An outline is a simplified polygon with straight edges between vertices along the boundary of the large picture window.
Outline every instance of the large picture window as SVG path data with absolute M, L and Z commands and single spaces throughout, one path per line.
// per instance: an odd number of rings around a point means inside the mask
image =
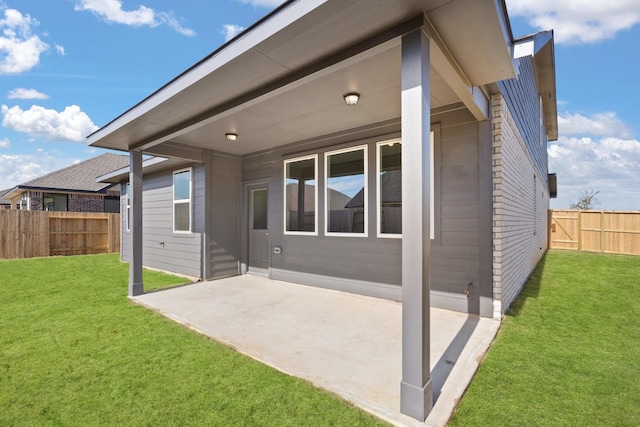
M 285 192 L 284 201 L 285 223 L 285 234 L 317 234 L 317 155 L 313 155 L 284 161 L 284 184 Z
M 362 236 L 367 236 L 368 199 L 367 188 L 367 145 L 325 153 L 325 178 L 326 182 L 325 189 L 325 229 L 327 234 L 339 235 Z
M 173 194 L 174 228 L 175 232 L 191 232 L 191 195 L 192 191 L 191 186 L 191 169 L 184 169 L 173 173 Z
M 402 179 L 401 156 L 401 140 L 397 139 L 395 140 L 380 142 L 377 145 L 377 190 L 378 212 L 378 220 L 377 229 L 379 237 L 402 237 Z

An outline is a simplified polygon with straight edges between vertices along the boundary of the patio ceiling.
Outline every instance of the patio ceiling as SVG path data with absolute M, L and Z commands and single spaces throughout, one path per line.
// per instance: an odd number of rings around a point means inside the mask
M 404 34 L 428 22 L 444 44 L 438 52 L 447 66 L 431 68 L 431 108 L 437 108 L 469 101 L 463 98 L 467 89 L 513 76 L 510 33 L 505 23 L 506 17 L 494 0 L 407 0 L 371 2 L 363 0 L 341 1 L 291 1 L 89 137 L 89 144 L 126 151 L 137 148 L 151 153 L 154 146 L 167 142 L 241 155 L 341 132 L 381 122 L 400 121 L 400 38 Z M 342 95 L 353 90 L 363 96 L 356 107 L 346 107 Z M 238 140 L 230 143 L 225 137 L 226 132 L 238 133 Z

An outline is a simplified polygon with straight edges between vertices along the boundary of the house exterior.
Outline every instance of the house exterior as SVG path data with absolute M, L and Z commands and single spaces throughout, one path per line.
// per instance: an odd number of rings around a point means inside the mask
M 106 153 L 97 157 L 89 159 L 18 185 L 11 189 L 6 190 L 2 197 L 3 204 L 13 209 L 80 212 L 107 212 L 116 213 L 120 212 L 120 184 L 102 183 L 96 181 L 96 177 L 113 170 L 127 165 L 129 161 L 127 156 L 110 153 Z
M 0 190 L 0 209 L 11 209 L 11 201 L 7 199 L 4 198 L 4 194 L 5 194 L 11 189 L 7 189 L 3 190 Z
M 122 258 L 130 262 L 129 295 L 143 293 L 142 264 L 208 280 L 240 274 L 262 274 L 275 279 L 398 300 L 403 302 L 403 377 L 401 385 L 401 412 L 423 421 L 431 408 L 432 396 L 429 366 L 429 311 L 431 306 L 498 318 L 508 309 L 547 248 L 547 213 L 551 189 L 548 179 L 546 143 L 557 138 L 554 44 L 552 31 L 514 39 L 503 1 L 485 0 L 357 1 L 301 0 L 288 2 L 87 138 L 90 145 L 130 152 L 129 166 L 100 176 L 100 181 L 128 186 L 122 198 Z

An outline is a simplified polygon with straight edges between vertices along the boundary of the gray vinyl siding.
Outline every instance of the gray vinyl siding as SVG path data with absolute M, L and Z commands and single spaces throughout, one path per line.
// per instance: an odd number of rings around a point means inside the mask
M 271 277 L 309 284 L 320 285 L 334 278 L 337 284 L 346 281 L 357 282 L 360 288 L 358 292 L 399 299 L 401 294 L 400 290 L 401 264 L 401 239 L 377 238 L 375 217 L 376 205 L 376 191 L 375 158 L 376 142 L 399 137 L 398 132 L 384 136 L 362 139 L 336 145 L 319 144 L 301 146 L 292 146 L 279 150 L 246 157 L 243 162 L 243 176 L 245 183 L 257 184 L 263 183 L 268 185 L 269 195 L 269 212 L 268 223 L 271 247 L 282 247 L 282 254 L 271 254 Z M 324 229 L 324 152 L 351 146 L 358 146 L 368 144 L 368 184 L 369 198 L 368 237 L 353 237 L 325 236 Z M 319 173 L 317 209 L 318 219 L 318 236 L 306 235 L 284 235 L 283 167 L 285 159 L 294 158 L 309 154 L 318 154 L 318 169 Z M 370 285 L 371 293 L 363 289 Z M 377 293 L 382 287 L 383 295 Z
M 398 132 L 381 136 L 361 139 L 335 145 L 297 146 L 247 157 L 243 161 L 243 176 L 245 184 L 267 184 L 269 189 L 269 230 L 271 247 L 282 247 L 282 254 L 271 254 L 271 277 L 296 282 L 351 291 L 394 299 L 401 299 L 401 238 L 378 238 L 376 232 L 377 211 L 375 162 L 376 142 L 399 137 Z M 432 116 L 436 132 L 435 159 L 435 238 L 431 246 L 431 290 L 433 306 L 467 312 L 478 312 L 478 287 L 480 279 L 479 216 L 479 124 L 465 108 L 455 112 Z M 368 237 L 348 237 L 326 236 L 324 232 L 325 211 L 324 198 L 324 152 L 364 144 L 368 144 L 368 205 Z M 283 214 L 283 160 L 318 153 L 318 235 L 285 235 Z M 469 283 L 473 286 L 471 298 L 467 298 L 465 292 Z
M 218 278 L 240 274 L 240 243 L 239 239 L 241 210 L 240 211 L 241 193 L 242 162 L 240 158 L 212 153 L 209 157 L 210 161 L 210 168 L 209 177 L 207 181 L 209 190 L 206 197 L 209 204 L 209 273 L 209 278 Z
M 498 82 L 500 90 L 527 149 L 538 175 L 545 177 L 543 184 L 547 188 L 546 176 L 548 172 L 547 140 L 543 125 L 543 118 L 541 112 L 540 97 L 537 87 L 533 57 L 527 56 L 518 59 L 518 77 Z
M 199 278 L 202 272 L 201 265 L 201 237 L 204 230 L 204 195 L 205 191 L 204 178 L 204 165 L 193 166 L 192 173 L 192 233 L 173 233 L 173 170 L 154 176 L 145 176 L 143 182 L 143 264 L 149 267 Z M 130 245 L 126 228 L 126 195 L 123 195 L 123 222 L 122 259 L 128 261 L 131 255 Z
M 477 302 L 480 277 L 479 196 L 479 136 L 478 123 L 467 110 L 462 109 L 455 112 L 433 116 L 432 121 L 438 124 L 440 129 L 440 142 L 436 141 L 436 156 L 435 160 L 436 176 L 436 222 L 435 237 L 431 245 L 431 265 L 430 274 L 432 306 L 466 312 L 478 312 Z M 468 298 L 465 293 L 470 282 L 472 295 Z
M 493 130 L 494 134 L 493 148 L 494 194 L 493 237 L 494 255 L 494 316 L 498 317 L 506 312 L 519 293 L 547 248 L 547 216 L 549 201 L 546 172 L 541 176 L 540 169 L 532 157 L 508 104 L 501 95 L 495 95 L 492 99 Z M 536 108 L 535 104 L 529 108 Z

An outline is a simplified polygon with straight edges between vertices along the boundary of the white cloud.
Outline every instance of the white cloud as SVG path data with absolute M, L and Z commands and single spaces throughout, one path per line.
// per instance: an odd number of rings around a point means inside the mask
M 268 8 L 274 8 L 278 6 L 283 3 L 284 3 L 284 0 L 241 0 L 241 2 L 246 4 L 250 4 L 254 6 Z
M 559 130 L 561 134 L 558 141 L 550 142 L 548 149 L 550 172 L 556 172 L 558 176 L 558 200 L 553 202 L 552 206 L 568 208 L 570 202 L 577 201 L 578 195 L 584 191 L 595 190 L 600 192 L 597 197 L 602 203 L 599 207 L 604 209 L 633 210 L 640 210 L 640 141 L 632 136 L 627 126 L 615 117 L 614 113 L 601 113 L 587 117 L 577 114 L 564 113 L 562 122 L 559 116 Z
M 65 56 L 65 50 L 63 46 L 61 45 L 56 44 L 55 47 L 57 53 L 61 56 Z
M 10 148 L 11 146 L 11 144 L 8 138 L 2 138 L 4 139 L 0 139 L 0 148 Z
M 245 28 L 238 25 L 232 24 L 225 24 L 222 31 L 225 36 L 225 42 L 230 40 L 245 29 Z
M 617 32 L 629 29 L 640 22 L 640 2 L 636 0 L 621 0 L 613 1 L 591 0 L 535 0 L 507 0 L 508 11 L 511 16 L 523 16 L 532 27 L 542 30 L 554 29 L 555 42 L 562 44 L 586 44 L 614 38 Z
M 33 137 L 42 137 L 48 140 L 80 142 L 89 134 L 98 129 L 97 127 L 86 114 L 76 105 L 67 106 L 64 110 L 60 112 L 35 105 L 28 110 L 23 110 L 18 106 L 10 107 L 3 105 L 1 110 L 4 117 L 2 122 L 3 126 L 7 127 L 16 131 L 23 132 Z
M 40 92 L 35 89 L 19 88 L 11 90 L 8 94 L 8 99 L 39 99 L 41 100 L 48 99 L 48 95 Z
M 0 19 L 0 74 L 15 74 L 24 72 L 30 70 L 39 63 L 40 55 L 50 47 L 46 43 L 42 42 L 38 36 L 32 33 L 32 27 L 37 26 L 39 22 L 28 15 L 23 15 L 18 10 L 5 8 L 0 1 L 0 12 L 4 12 L 4 19 Z
M 54 155 L 42 149 L 38 149 L 36 154 L 0 154 L 0 189 L 8 189 L 25 182 L 67 166 L 73 163 L 76 159 L 65 158 L 58 155 Z
M 558 121 L 559 133 L 563 135 L 579 135 L 602 136 L 615 136 L 625 138 L 631 137 L 631 131 L 622 121 L 617 118 L 615 113 L 611 112 L 597 113 L 589 117 L 584 116 L 580 114 L 574 114 L 566 112 L 558 115 Z
M 122 2 L 118 0 L 77 0 L 75 11 L 89 11 L 109 23 L 113 23 L 122 24 L 130 26 L 147 26 L 153 28 L 162 24 L 166 24 L 179 33 L 188 36 L 195 36 L 195 31 L 181 26 L 178 20 L 170 12 L 157 12 L 148 7 L 141 5 L 136 10 L 126 11 L 122 9 Z

